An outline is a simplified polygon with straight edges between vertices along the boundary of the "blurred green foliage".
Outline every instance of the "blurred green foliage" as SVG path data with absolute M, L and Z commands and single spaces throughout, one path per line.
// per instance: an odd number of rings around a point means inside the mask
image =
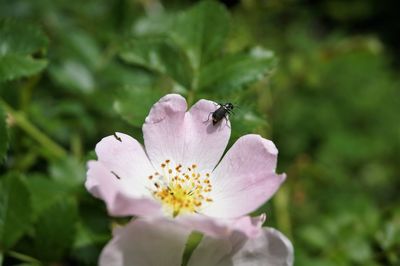
M 276 227 L 291 238 L 295 246 L 297 265 L 400 265 L 400 233 L 399 167 L 400 149 L 400 81 L 385 45 L 376 35 L 354 34 L 354 30 L 348 31 L 353 22 L 374 15 L 374 1 L 355 1 L 346 5 L 333 1 L 325 1 L 310 11 L 306 3 L 289 1 L 242 1 L 230 10 L 214 1 L 202 1 L 196 4 L 185 1 L 164 1 L 88 0 L 83 4 L 77 1 L 16 0 L 0 2 L 0 253 L 4 265 L 95 265 L 100 250 L 110 238 L 111 223 L 117 221 L 108 217 L 103 203 L 89 195 L 84 188 L 86 161 L 95 157 L 92 149 L 102 137 L 121 130 L 142 141 L 141 126 L 152 104 L 167 92 L 184 94 L 190 105 L 202 97 L 220 102 L 232 102 L 239 106 L 232 120 L 232 142 L 245 133 L 258 133 L 273 140 L 280 150 L 279 169 L 289 174 L 286 183 L 271 202 L 259 209 L 268 213 L 267 225 Z M 320 10 L 330 20 L 329 27 L 321 23 L 321 14 L 314 10 Z M 332 21 L 337 21 L 340 27 L 332 27 Z

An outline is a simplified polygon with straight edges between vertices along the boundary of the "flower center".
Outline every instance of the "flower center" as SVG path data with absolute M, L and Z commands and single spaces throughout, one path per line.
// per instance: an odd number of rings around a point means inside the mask
M 204 205 L 213 201 L 211 197 L 206 197 L 212 190 L 209 173 L 203 173 L 197 169 L 197 165 L 193 164 L 185 167 L 179 164 L 172 166 L 170 160 L 167 160 L 163 163 L 161 163 L 161 173 L 156 172 L 147 178 L 152 181 L 154 185 L 151 189 L 154 197 L 162 202 L 164 209 L 174 217 L 182 213 L 189 213 L 198 212 Z

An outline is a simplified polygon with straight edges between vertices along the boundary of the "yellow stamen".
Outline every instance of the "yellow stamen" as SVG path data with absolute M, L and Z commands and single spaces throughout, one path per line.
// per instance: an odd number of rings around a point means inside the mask
M 197 170 L 198 166 L 192 163 L 189 167 L 183 168 L 188 170 L 189 173 L 181 172 L 182 164 L 178 164 L 173 168 L 167 167 L 168 171 L 163 170 L 161 175 L 157 172 L 147 178 L 150 180 L 158 181 L 153 183 L 155 188 L 151 188 L 153 194 L 156 199 L 160 200 L 165 210 L 173 217 L 175 217 L 183 213 L 190 213 L 199 212 L 204 205 L 210 204 L 213 200 L 208 195 L 212 190 L 210 178 L 210 173 L 203 174 Z M 168 158 L 165 162 L 160 164 L 161 168 L 164 169 L 169 162 Z

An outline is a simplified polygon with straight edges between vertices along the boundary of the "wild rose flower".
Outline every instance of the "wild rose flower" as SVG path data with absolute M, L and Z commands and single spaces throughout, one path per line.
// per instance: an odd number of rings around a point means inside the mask
M 190 233 L 188 229 L 181 227 L 177 227 L 174 223 L 164 220 L 150 220 L 138 219 L 131 222 L 124 227 L 115 229 L 113 238 L 106 246 L 101 253 L 99 261 L 100 266 L 154 265 L 173 266 L 182 265 L 182 257 L 185 247 L 186 240 Z M 257 238 L 249 238 L 237 231 L 232 232 L 229 236 L 221 238 L 204 237 L 192 254 L 187 265 L 190 266 L 227 266 L 231 265 L 244 266 L 288 266 L 293 265 L 293 248 L 291 242 L 282 234 L 278 231 L 272 228 L 263 228 L 262 232 Z
M 249 236 L 257 236 L 265 217 L 250 218 L 247 214 L 257 209 L 274 194 L 284 180 L 286 175 L 277 175 L 275 172 L 278 150 L 272 142 L 254 134 L 246 135 L 237 140 L 221 161 L 220 160 L 229 140 L 231 129 L 229 122 L 222 121 L 215 125 L 208 118 L 211 112 L 216 110 L 215 102 L 201 99 L 187 111 L 187 103 L 181 95 L 169 94 L 160 99 L 152 108 L 143 126 L 144 143 L 145 149 L 133 138 L 122 133 L 116 133 L 101 140 L 96 146 L 97 161 L 89 161 L 85 187 L 95 196 L 104 200 L 109 213 L 114 216 L 166 217 L 193 230 L 197 230 L 209 235 L 218 236 L 227 234 L 232 230 L 239 230 Z

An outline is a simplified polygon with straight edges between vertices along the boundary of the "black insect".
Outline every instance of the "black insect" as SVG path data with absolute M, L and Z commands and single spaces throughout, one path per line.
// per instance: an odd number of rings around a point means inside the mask
M 234 105 L 231 103 L 227 103 L 223 104 L 219 103 L 218 106 L 219 106 L 218 109 L 213 112 L 210 113 L 207 121 L 208 121 L 211 114 L 212 118 L 213 125 L 215 125 L 224 118 L 227 122 L 228 121 L 227 116 L 233 113 Z

